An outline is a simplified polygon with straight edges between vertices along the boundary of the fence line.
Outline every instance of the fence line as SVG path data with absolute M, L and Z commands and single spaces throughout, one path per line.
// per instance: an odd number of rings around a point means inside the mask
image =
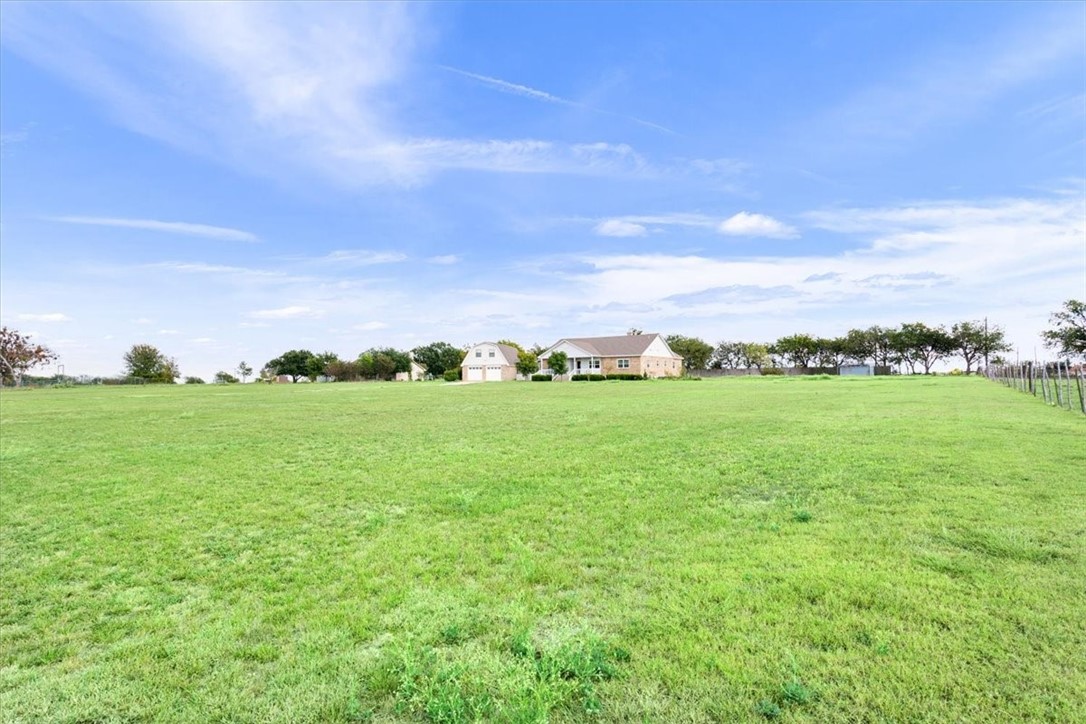
M 1046 404 L 1086 414 L 1086 372 L 1083 365 L 1072 366 L 1066 361 L 1054 362 L 1028 362 L 1011 365 L 997 365 L 989 367 L 986 371 L 986 376 L 991 380 L 1026 393 L 1041 397 Z

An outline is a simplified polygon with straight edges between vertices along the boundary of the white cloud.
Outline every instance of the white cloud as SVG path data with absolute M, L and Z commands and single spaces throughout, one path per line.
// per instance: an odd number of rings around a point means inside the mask
M 597 224 L 594 229 L 594 233 L 601 236 L 618 237 L 634 237 L 645 236 L 647 232 L 646 227 L 640 224 L 621 219 L 608 219 Z
M 735 236 L 764 237 L 782 239 L 796 238 L 799 234 L 795 228 L 781 222 L 768 216 L 743 211 L 732 216 L 719 224 L 718 231 L 725 235 Z
M 317 318 L 323 316 L 323 312 L 319 311 L 307 306 L 289 306 L 280 308 L 253 311 L 248 316 L 257 319 L 280 319 Z
M 103 217 L 61 216 L 50 220 L 72 224 L 93 225 L 146 230 L 194 236 L 227 241 L 255 242 L 259 239 L 252 233 L 232 228 L 185 222 Z
M 380 321 L 371 321 L 368 322 L 352 326 L 352 329 L 359 331 L 373 331 L 386 329 L 390 326 L 388 324 Z
M 196 344 L 207 344 L 213 342 L 214 340 L 213 338 L 205 337 L 198 338 L 194 338 L 189 341 Z
M 51 323 L 68 322 L 72 321 L 72 318 L 63 313 L 55 312 L 53 313 L 31 314 L 20 314 L 16 316 L 18 320 L 25 321 Z
M 452 265 L 460 262 L 461 258 L 457 255 L 450 254 L 448 255 L 441 255 L 429 257 L 426 261 L 429 263 L 439 265 Z
M 171 336 L 180 334 L 180 330 L 170 329 L 160 329 L 157 333 L 164 336 Z

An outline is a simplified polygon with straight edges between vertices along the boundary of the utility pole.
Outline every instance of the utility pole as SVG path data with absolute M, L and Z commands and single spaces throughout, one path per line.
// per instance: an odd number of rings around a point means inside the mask
M 986 316 L 984 319 L 984 359 L 985 371 L 987 374 L 987 369 L 989 365 L 988 358 L 989 349 L 988 328 L 988 319 Z

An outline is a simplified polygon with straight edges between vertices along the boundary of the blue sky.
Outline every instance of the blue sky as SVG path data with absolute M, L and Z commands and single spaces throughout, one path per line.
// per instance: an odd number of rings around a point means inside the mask
M 839 334 L 854 326 L 920 321 L 936 324 L 986 317 L 1004 326 L 1024 356 L 1032 356 L 1049 314 L 1068 298 L 1086 296 L 1086 5 L 1079 3 L 361 4 L 5 3 L 0 19 L 0 318 L 56 349 L 68 373 L 116 374 L 130 345 L 148 341 L 179 361 L 183 373 L 207 376 L 245 360 L 257 367 L 287 349 L 301 347 L 353 357 L 366 348 L 507 338 L 546 345 L 563 336 L 621 333 L 628 328 L 765 342 L 787 333 Z

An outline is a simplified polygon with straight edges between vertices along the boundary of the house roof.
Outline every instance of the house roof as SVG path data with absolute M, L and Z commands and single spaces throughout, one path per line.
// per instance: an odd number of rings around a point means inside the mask
M 465 358 L 461 366 L 467 366 L 471 360 L 470 353 L 472 349 L 484 344 L 496 346 L 499 350 L 504 358 L 506 364 L 513 366 L 517 364 L 519 357 L 519 350 L 509 345 L 487 342 L 484 342 L 473 345 L 468 350 L 468 354 Z
M 662 337 L 657 332 L 648 334 L 610 336 L 606 337 L 565 338 L 555 345 L 556 346 L 562 342 L 568 342 L 593 355 L 603 357 L 628 356 L 641 356 L 656 339 Z
M 519 350 L 509 345 L 501 344 L 496 344 L 496 345 L 505 357 L 508 364 L 514 366 L 517 364 L 519 357 Z

